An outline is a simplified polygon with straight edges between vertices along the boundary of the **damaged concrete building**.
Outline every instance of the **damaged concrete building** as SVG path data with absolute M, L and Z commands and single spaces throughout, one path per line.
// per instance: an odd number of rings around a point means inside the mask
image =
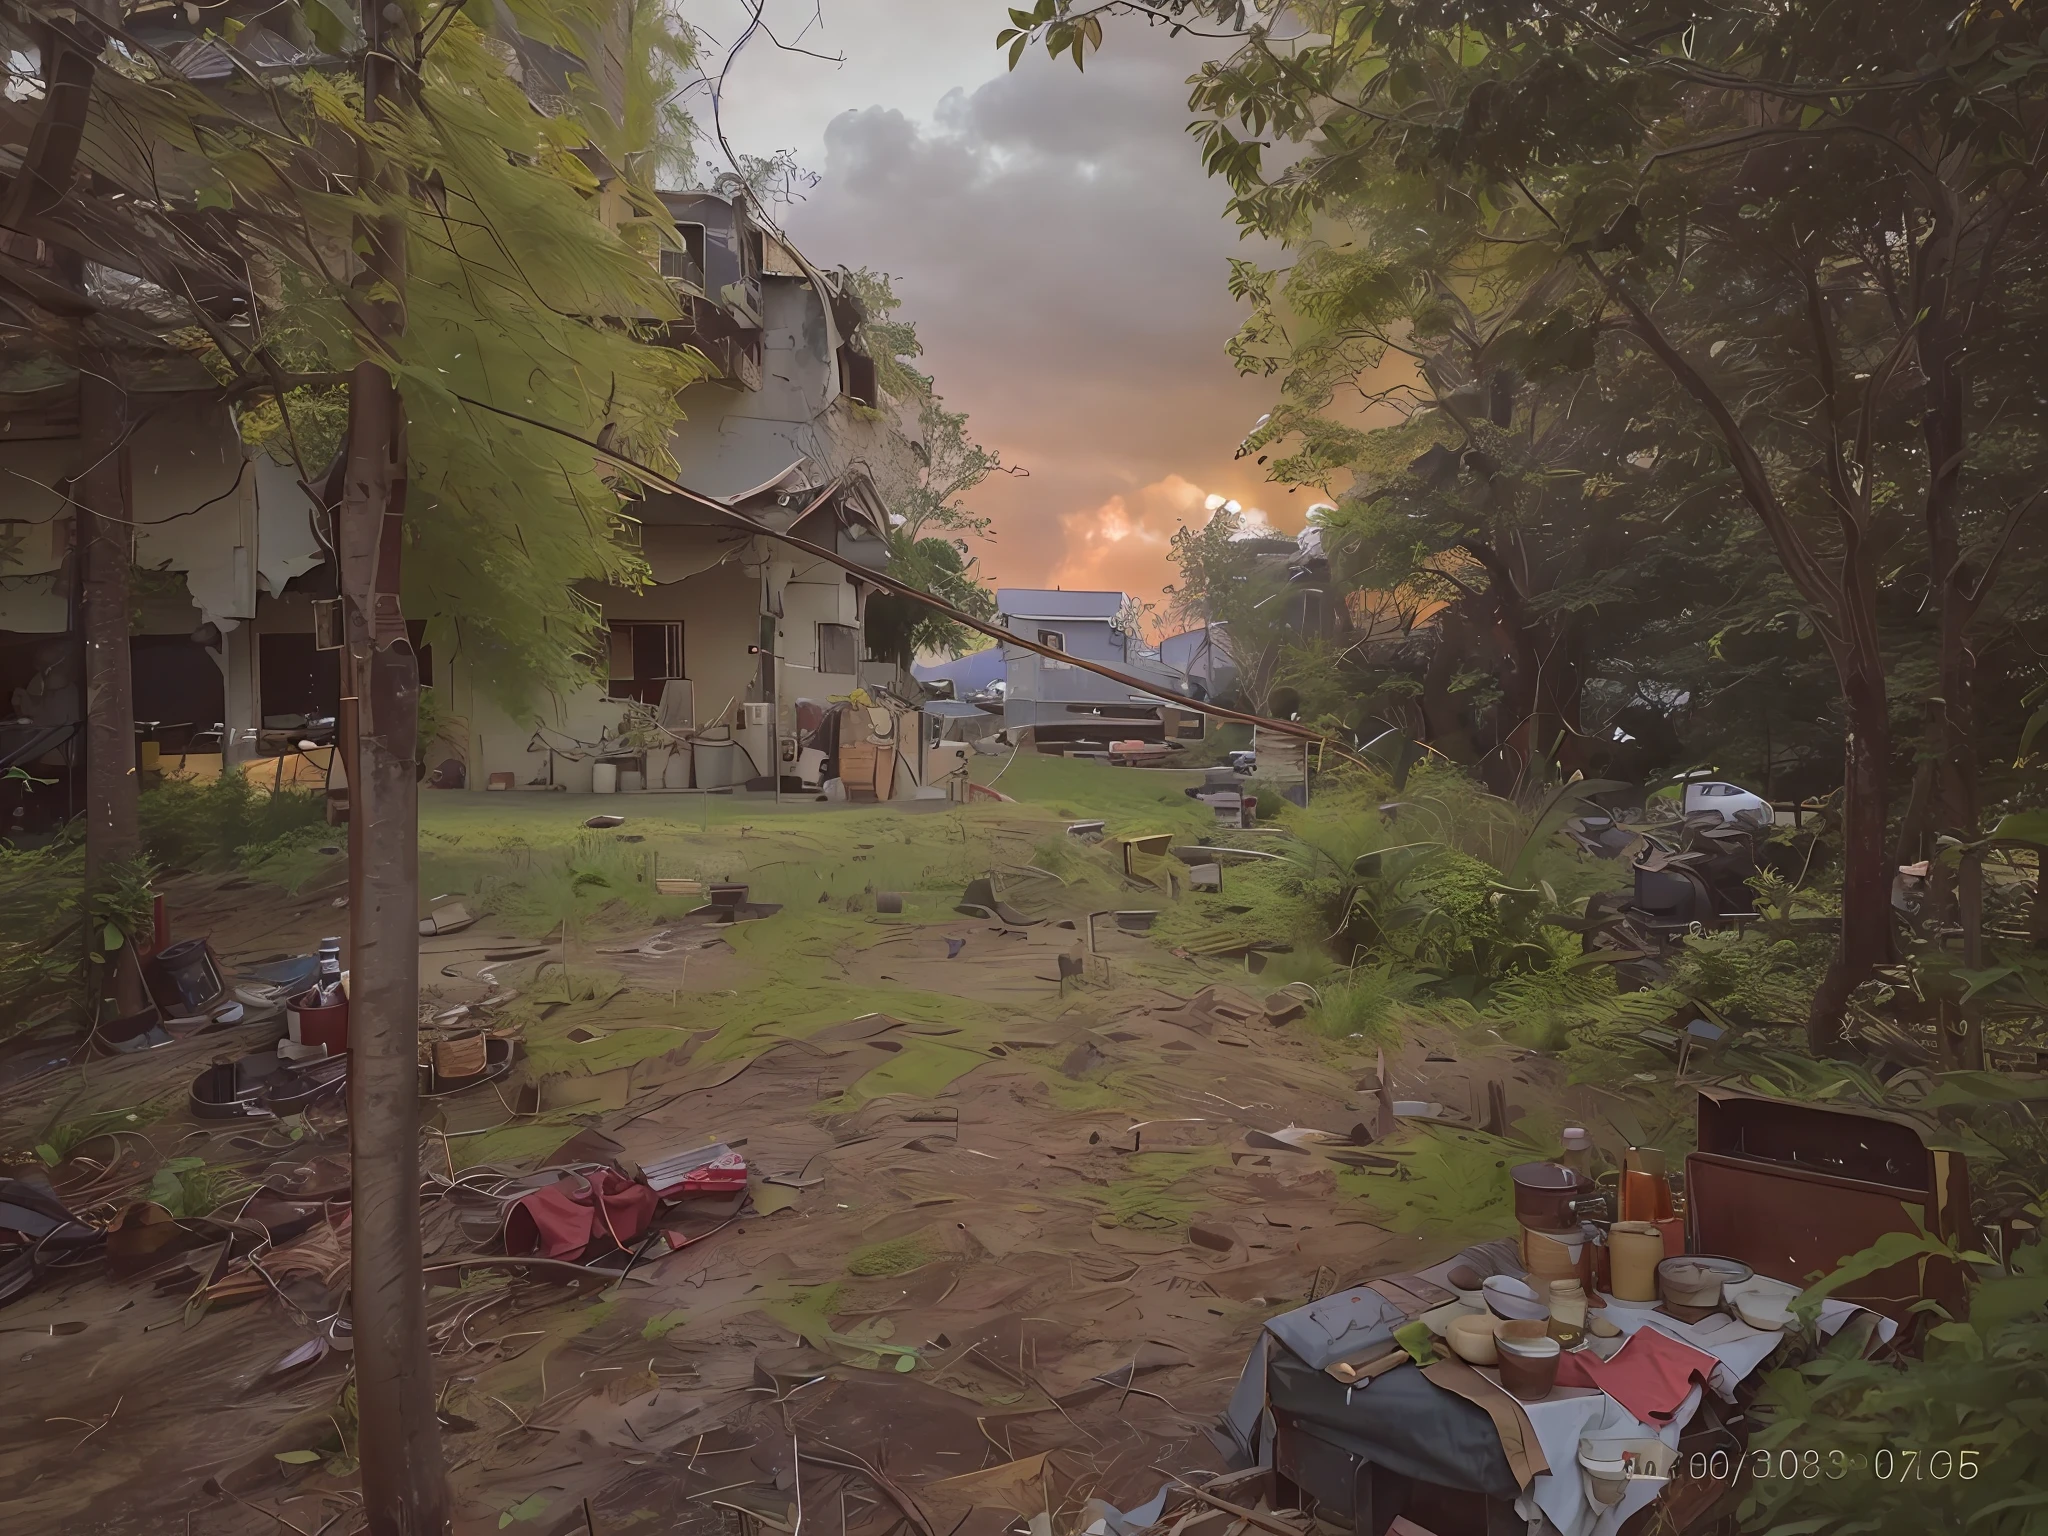
M 898 680 L 895 666 L 867 661 L 862 628 L 870 585 L 840 567 L 750 532 L 714 510 L 720 505 L 878 571 L 887 563 L 888 500 L 918 471 L 914 443 L 876 392 L 874 363 L 854 343 L 862 317 L 843 276 L 815 266 L 760 217 L 744 193 L 664 193 L 678 239 L 659 259 L 684 311 L 664 340 L 703 351 L 719 372 L 683 392 L 673 452 L 700 503 L 656 494 L 635 508 L 652 584 L 644 590 L 591 589 L 608 630 L 591 682 L 519 716 L 506 713 L 463 657 L 422 654 L 422 681 L 437 689 L 441 735 L 426 753 L 440 787 L 554 784 L 587 790 L 603 760 L 651 787 L 748 783 L 794 761 L 798 705 Z M 165 376 L 154 393 L 135 389 L 141 421 L 128 445 L 139 603 L 131 651 L 140 741 L 199 769 L 294 749 L 311 722 L 339 709 L 339 657 L 317 619 L 334 586 L 316 511 L 293 470 L 243 446 L 233 412 L 207 377 Z M 81 710 L 75 578 L 65 484 L 79 469 L 76 387 L 25 376 L 0 380 L 0 464 L 11 485 L 0 529 L 0 757 L 53 781 L 45 796 L 58 816 L 74 810 Z M 632 705 L 706 744 L 700 773 L 689 751 L 642 763 L 615 749 Z

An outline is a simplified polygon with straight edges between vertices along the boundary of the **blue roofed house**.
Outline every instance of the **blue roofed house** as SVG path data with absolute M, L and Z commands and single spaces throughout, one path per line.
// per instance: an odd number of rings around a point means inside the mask
M 1138 690 L 1072 664 L 1045 657 L 1017 645 L 1005 644 L 1005 727 L 1029 727 L 1041 752 L 1105 751 L 1112 740 L 1172 741 L 1201 739 L 1203 715 L 1171 701 L 1189 696 L 1187 673 L 1167 665 L 1139 633 L 1139 606 L 1123 592 L 1000 588 L 997 622 L 1009 631 L 1058 652 L 1113 667 L 1153 685 L 1158 692 Z

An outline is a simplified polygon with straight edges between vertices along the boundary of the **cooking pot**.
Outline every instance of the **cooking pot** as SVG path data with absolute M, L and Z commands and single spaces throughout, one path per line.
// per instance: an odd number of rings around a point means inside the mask
M 1562 1164 L 1534 1161 L 1511 1168 L 1517 1220 L 1522 1226 L 1553 1231 L 1577 1227 L 1582 1220 L 1604 1205 L 1604 1197 L 1596 1196 L 1594 1180 Z

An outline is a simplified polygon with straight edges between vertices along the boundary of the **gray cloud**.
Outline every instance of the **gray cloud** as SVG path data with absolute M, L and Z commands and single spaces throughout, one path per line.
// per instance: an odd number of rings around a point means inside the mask
M 1265 485 L 1253 465 L 1233 463 L 1232 450 L 1269 401 L 1271 383 L 1237 378 L 1222 348 L 1241 318 L 1225 289 L 1227 258 L 1244 250 L 1224 213 L 1225 189 L 1204 174 L 1187 123 L 1185 79 L 1202 58 L 1195 47 L 1127 26 L 1084 74 L 1035 56 L 1017 71 L 944 97 L 929 127 L 882 105 L 842 113 L 827 125 L 821 183 L 787 215 L 791 233 L 815 258 L 889 271 L 927 348 L 926 361 L 951 405 L 970 412 L 976 434 L 1031 471 L 1030 479 L 993 482 L 979 498 L 999 530 L 983 564 L 1009 581 L 1122 582 L 1149 596 L 1165 576 L 1164 537 L 1190 504 L 1190 485 L 1274 508 L 1277 522 L 1296 526 L 1308 499 Z

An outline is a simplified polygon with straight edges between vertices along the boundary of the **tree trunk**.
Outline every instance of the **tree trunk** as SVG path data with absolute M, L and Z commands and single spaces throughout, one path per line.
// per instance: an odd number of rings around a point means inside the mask
M 1881 660 L 1867 656 L 1856 670 L 1845 669 L 1843 681 L 1849 731 L 1845 743 L 1845 785 L 1842 931 L 1836 954 L 1813 1001 L 1807 1024 L 1808 1046 L 1817 1055 L 1829 1053 L 1839 1042 L 1841 1017 L 1850 993 L 1893 957 L 1891 902 L 1891 852 L 1887 839 L 1889 728 Z
M 115 869 L 140 856 L 139 791 L 135 758 L 130 641 L 130 574 L 133 556 L 133 527 L 129 507 L 126 438 L 130 425 L 127 397 L 104 358 L 89 361 L 79 381 L 81 471 L 72 484 L 80 578 L 86 754 L 86 885 L 88 893 L 98 893 Z
M 371 362 L 356 367 L 351 393 L 349 461 L 338 538 L 349 627 L 348 673 L 357 722 L 350 765 L 350 1111 L 353 1158 L 353 1322 L 365 1515 L 372 1536 L 436 1536 L 449 1525 L 424 1304 L 419 1200 L 417 772 L 418 668 L 396 599 L 405 491 L 402 405 L 386 373 Z
M 403 216 L 387 215 L 357 225 L 366 279 L 382 296 L 365 300 L 366 332 L 351 384 L 348 444 L 336 542 L 347 644 L 345 693 L 354 699 L 356 728 L 350 750 L 351 1067 L 349 1091 L 353 1162 L 352 1296 L 363 1513 L 370 1536 L 444 1536 L 450 1522 L 425 1311 L 419 1201 L 417 664 L 399 602 L 408 466 L 403 402 L 377 357 L 403 336 L 407 254 Z M 410 84 L 398 61 L 413 52 L 406 9 L 363 0 L 365 113 L 369 124 L 385 121 Z M 361 184 L 389 196 L 396 190 L 391 164 L 366 148 L 360 166 Z

